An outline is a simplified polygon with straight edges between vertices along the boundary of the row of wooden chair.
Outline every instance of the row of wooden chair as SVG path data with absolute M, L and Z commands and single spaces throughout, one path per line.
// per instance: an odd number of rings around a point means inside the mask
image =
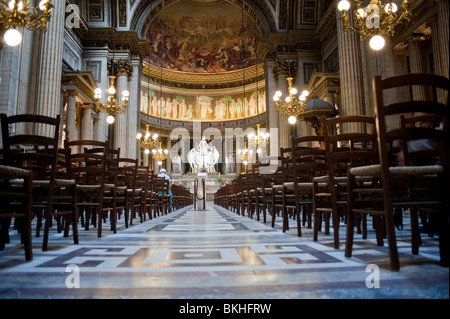
M 436 217 L 439 227 L 440 263 L 448 267 L 449 195 L 450 184 L 448 155 L 450 143 L 448 121 L 450 114 L 450 104 L 448 98 L 449 80 L 439 76 L 424 74 L 410 74 L 386 79 L 376 76 L 373 83 L 375 100 L 375 116 L 341 116 L 334 118 L 322 118 L 323 136 L 292 137 L 290 148 L 280 148 L 279 165 L 262 175 L 262 165 L 254 165 L 252 172 L 246 171 L 216 193 L 215 203 L 242 215 L 247 214 L 251 219 L 255 213 L 259 221 L 261 211 L 265 223 L 267 213 L 271 214 L 273 228 L 276 215 L 281 215 L 283 232 L 289 229 L 289 217 L 297 220 L 298 236 L 302 235 L 301 227 L 306 225 L 313 230 L 313 238 L 316 242 L 321 229 L 325 225 L 325 234 L 329 234 L 332 226 L 335 249 L 340 248 L 339 231 L 342 225 L 346 225 L 345 255 L 351 258 L 355 227 L 364 239 L 368 237 L 367 216 L 371 216 L 378 246 L 384 245 L 384 237 L 388 240 L 391 268 L 397 271 L 400 267 L 396 239 L 394 213 L 409 210 L 411 221 L 412 254 L 417 254 L 421 241 L 418 220 L 419 213 L 426 220 Z M 390 88 L 402 86 L 409 87 L 413 85 L 425 85 L 435 90 L 447 90 L 447 100 L 443 103 L 428 101 L 402 101 L 388 104 L 384 99 L 384 91 Z M 425 140 L 438 142 L 438 148 L 414 151 L 409 149 L 410 143 Z M 424 122 L 440 122 L 443 128 L 438 130 Z M 398 164 L 398 153 L 403 153 L 404 163 Z
M 171 212 L 169 182 L 163 177 L 159 177 L 147 166 L 143 167 L 138 165 L 138 160 L 120 157 L 120 149 L 110 148 L 108 141 L 80 140 L 70 141 L 67 137 L 62 148 L 58 148 L 60 116 L 54 118 L 36 115 L 22 115 L 8 116 L 1 114 L 3 145 L 0 174 L 0 204 L 8 209 L 0 211 L 0 249 L 4 249 L 9 240 L 8 229 L 12 220 L 16 229 L 20 231 L 25 250 L 26 260 L 32 260 L 31 239 L 31 219 L 36 218 L 36 237 L 40 237 L 41 226 L 45 227 L 42 250 L 47 251 L 50 228 L 55 221 L 58 233 L 64 231 L 64 236 L 68 237 L 71 226 L 74 244 L 78 244 L 78 223 L 87 231 L 92 226 L 97 228 L 97 236 L 102 237 L 103 225 L 109 218 L 111 231 L 117 233 L 117 221 L 123 216 L 126 228 L 139 216 L 140 222 Z M 173 185 L 173 200 L 177 209 L 191 204 L 188 190 L 178 185 Z M 28 128 L 37 133 L 23 134 L 15 134 L 15 130 Z

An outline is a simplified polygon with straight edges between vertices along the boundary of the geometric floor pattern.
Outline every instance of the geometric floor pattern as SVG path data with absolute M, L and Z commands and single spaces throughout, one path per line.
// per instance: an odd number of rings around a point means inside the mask
M 303 237 L 296 237 L 295 221 L 291 221 L 292 227 L 284 234 L 281 229 L 281 219 L 277 220 L 274 228 L 270 227 L 270 217 L 266 224 L 260 221 L 237 215 L 221 207 L 208 203 L 206 211 L 194 211 L 192 206 L 140 223 L 137 218 L 129 228 L 120 223 L 116 235 L 107 230 L 106 224 L 103 238 L 96 238 L 96 229 L 87 230 L 81 229 L 79 245 L 73 245 L 71 237 L 65 238 L 55 232 L 50 235 L 50 249 L 43 253 L 40 246 L 42 238 L 33 238 L 33 261 L 25 262 L 22 248 L 18 243 L 18 236 L 11 230 L 11 242 L 0 254 L 0 299 L 48 299 L 94 298 L 215 299 L 444 299 L 449 299 L 449 269 L 438 265 L 439 256 L 437 239 L 424 236 L 419 255 L 412 255 L 408 228 L 397 233 L 401 267 L 399 272 L 390 271 L 387 246 L 377 247 L 372 233 L 365 241 L 355 234 L 354 256 L 350 259 L 344 256 L 344 237 L 340 249 L 333 249 L 333 233 L 327 236 L 320 234 L 319 241 L 313 242 L 311 229 L 303 228 Z M 344 228 L 340 233 L 345 234 Z

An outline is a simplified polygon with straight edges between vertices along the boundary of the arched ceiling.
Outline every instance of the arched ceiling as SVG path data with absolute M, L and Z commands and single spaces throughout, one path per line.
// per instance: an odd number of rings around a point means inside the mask
M 218 0 L 167 0 L 163 3 L 156 1 L 142 1 L 135 10 L 132 26 L 142 38 L 148 41 L 151 53 L 144 61 L 144 76 L 153 81 L 161 78 L 161 70 L 165 71 L 163 81 L 167 86 L 175 86 L 193 89 L 204 88 L 211 89 L 229 87 L 234 87 L 260 80 L 264 77 L 263 67 L 255 68 L 255 64 L 263 62 L 258 60 L 256 50 L 260 41 L 266 38 L 273 28 L 274 23 L 268 8 L 264 8 L 264 1 Z M 164 18 L 164 27 L 162 22 Z

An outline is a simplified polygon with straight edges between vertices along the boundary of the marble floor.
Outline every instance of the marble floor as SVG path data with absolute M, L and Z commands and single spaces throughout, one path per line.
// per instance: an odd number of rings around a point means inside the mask
M 292 228 L 284 234 L 281 229 L 281 219 L 277 218 L 275 228 L 270 227 L 270 220 L 266 223 L 238 215 L 209 202 L 206 211 L 195 211 L 192 206 L 140 223 L 137 218 L 129 228 L 125 228 L 123 219 L 119 221 L 119 231 L 113 235 L 104 224 L 104 237 L 96 238 L 96 228 L 86 231 L 80 228 L 80 243 L 73 246 L 71 237 L 65 238 L 52 229 L 49 251 L 41 252 L 41 238 L 33 238 L 34 260 L 25 263 L 24 254 L 15 232 L 11 230 L 11 242 L 0 254 L 0 299 L 42 299 L 115 298 L 202 299 L 409 299 L 449 299 L 449 269 L 438 265 L 438 244 L 436 239 L 424 236 L 419 255 L 411 255 L 409 230 L 398 231 L 398 242 L 402 269 L 397 272 L 390 271 L 387 247 L 376 246 L 373 233 L 369 233 L 369 239 L 363 241 L 358 234 L 355 239 L 354 255 L 351 259 L 344 256 L 344 237 L 339 250 L 334 249 L 332 245 L 333 233 L 327 236 L 320 234 L 318 243 L 312 240 L 312 230 L 304 228 L 302 237 L 296 237 L 295 221 L 291 221 Z M 345 236 L 344 224 L 340 235 Z

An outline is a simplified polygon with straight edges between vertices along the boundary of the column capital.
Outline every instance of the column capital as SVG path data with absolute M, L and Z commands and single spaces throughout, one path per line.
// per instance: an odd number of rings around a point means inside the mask
M 296 77 L 298 68 L 298 64 L 297 60 L 276 60 L 274 64 L 273 69 L 274 77 L 277 78 L 281 76 L 287 76 L 291 75 L 294 79 Z
M 128 77 L 129 81 L 133 75 L 134 69 L 132 62 L 130 59 L 114 59 L 114 62 L 111 58 L 108 62 L 108 69 L 111 70 L 112 65 L 110 64 L 114 63 L 114 74 L 111 75 L 119 76 L 123 75 Z

